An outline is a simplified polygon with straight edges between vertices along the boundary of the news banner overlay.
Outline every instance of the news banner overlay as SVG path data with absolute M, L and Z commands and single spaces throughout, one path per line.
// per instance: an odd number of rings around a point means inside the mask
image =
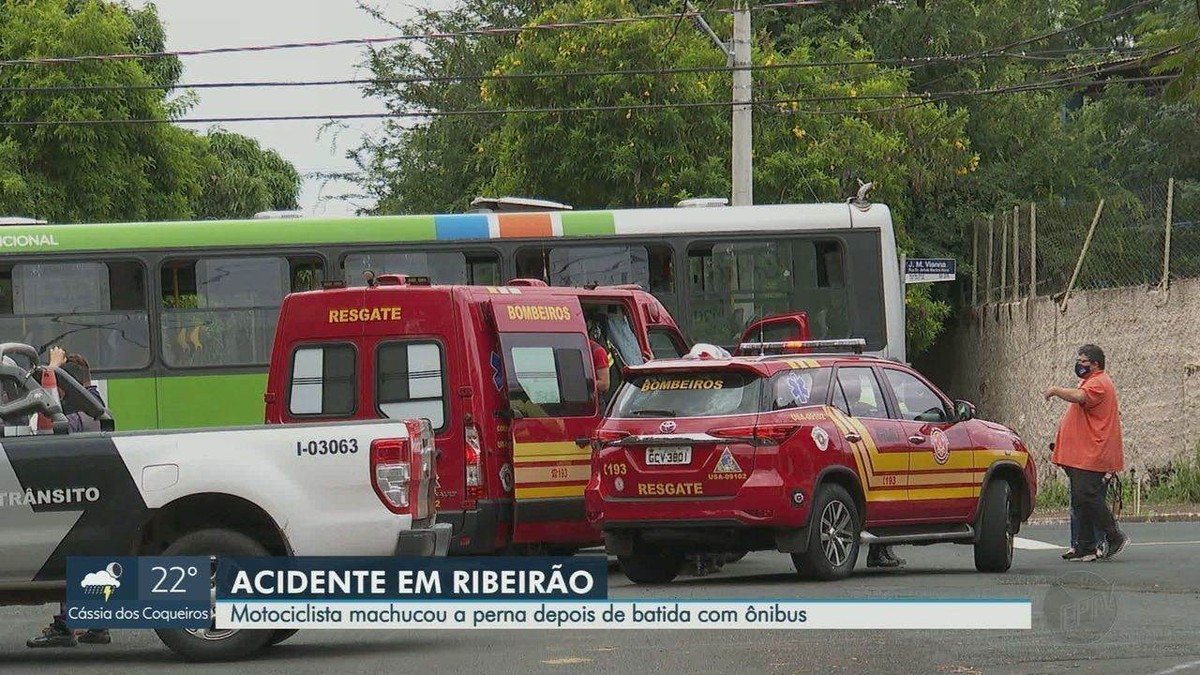
M 328 602 L 349 601 L 476 600 L 601 600 L 607 598 L 607 559 L 599 556 L 580 556 L 569 558 L 541 557 L 491 558 L 292 557 L 288 558 L 222 558 L 218 560 L 216 597 L 218 602 L 238 600 L 283 602 L 316 600 Z
M 1029 600 L 904 600 L 900 601 L 763 599 L 730 601 L 637 599 L 617 600 L 607 598 L 607 560 L 600 556 L 578 556 L 570 558 L 225 558 L 218 562 L 215 628 L 315 629 L 634 629 L 887 629 L 891 628 L 974 629 L 1030 629 L 1032 612 Z
M 73 629 L 128 628 L 207 628 L 212 624 L 213 611 L 211 593 L 212 562 L 209 557 L 67 557 L 66 624 Z

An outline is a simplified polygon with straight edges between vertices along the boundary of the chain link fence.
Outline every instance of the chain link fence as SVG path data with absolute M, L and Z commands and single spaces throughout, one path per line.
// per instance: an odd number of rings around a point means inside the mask
M 976 305 L 1012 301 L 1033 296 L 1057 296 L 1071 291 L 1132 286 L 1160 286 L 1165 279 L 1200 278 L 1200 181 L 1170 181 L 1164 184 L 1113 194 L 1099 200 L 1061 200 L 1004 204 L 972 225 L 969 246 L 972 258 L 971 302 Z

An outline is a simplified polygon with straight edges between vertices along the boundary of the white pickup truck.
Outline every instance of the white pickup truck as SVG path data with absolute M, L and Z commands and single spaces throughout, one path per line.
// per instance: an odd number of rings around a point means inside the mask
M 67 556 L 166 555 L 303 556 L 445 556 L 449 547 L 450 525 L 435 525 L 436 467 L 429 421 L 374 421 L 358 423 L 306 424 L 147 433 L 112 433 L 112 417 L 66 371 L 55 369 L 58 386 L 64 393 L 61 404 L 41 387 L 41 367 L 24 368 L 8 357 L 0 365 L 0 419 L 5 424 L 0 442 L 0 604 L 32 604 L 63 599 Z M 168 647 L 188 660 L 237 659 L 289 637 L 296 631 L 210 630 L 159 630 L 158 635 Z M 64 413 L 78 409 L 102 421 L 102 432 L 69 433 Z M 24 344 L 0 344 L 0 356 L 23 357 L 36 364 L 37 352 Z M 28 424 L 29 415 L 40 413 L 53 421 L 54 434 L 33 434 Z

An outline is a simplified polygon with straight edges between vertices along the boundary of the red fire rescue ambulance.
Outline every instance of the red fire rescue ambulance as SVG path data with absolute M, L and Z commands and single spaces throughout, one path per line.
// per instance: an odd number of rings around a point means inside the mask
M 1030 515 L 1037 497 L 1035 463 L 1020 438 L 1008 428 L 976 418 L 972 404 L 951 400 L 917 372 L 903 364 L 858 353 L 811 353 L 814 348 L 846 348 L 861 352 L 862 340 L 793 341 L 808 332 L 804 317 L 776 317 L 751 328 L 735 356 L 694 353 L 683 359 L 664 359 L 626 369 L 626 379 L 595 438 L 592 479 L 586 491 L 588 517 L 604 531 L 608 553 L 617 555 L 624 573 L 636 583 L 665 583 L 675 578 L 687 554 L 776 550 L 791 554 L 800 575 L 837 580 L 853 573 L 860 544 L 927 544 L 943 542 L 973 545 L 978 570 L 1003 573 L 1012 565 L 1013 537 Z M 800 354 L 760 355 L 778 348 Z M 750 334 L 769 339 L 747 344 Z
M 383 275 L 364 288 L 337 287 L 289 295 L 281 307 L 265 397 L 267 423 L 285 423 L 319 419 L 428 418 L 433 425 L 438 453 L 438 520 L 454 525 L 451 553 L 537 552 L 566 553 L 601 542 L 600 534 L 584 518 L 583 491 L 590 474 L 590 437 L 601 420 L 610 395 L 619 387 L 622 367 L 641 364 L 656 355 L 677 356 L 685 351 L 685 342 L 669 313 L 655 297 L 634 287 L 554 288 L 538 280 L 513 280 L 505 287 L 431 286 L 427 278 Z M 597 393 L 596 345 L 608 350 L 610 393 Z

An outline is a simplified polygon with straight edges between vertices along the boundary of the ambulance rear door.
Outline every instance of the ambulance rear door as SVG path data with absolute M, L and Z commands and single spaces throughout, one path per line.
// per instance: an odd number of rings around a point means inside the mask
M 510 410 L 514 472 L 514 521 L 513 544 L 555 544 L 568 548 L 598 542 L 599 536 L 584 519 L 583 492 L 590 475 L 590 436 L 597 426 L 601 412 L 596 400 L 595 370 L 579 298 L 559 295 L 525 294 L 492 299 L 492 310 L 500 340 Z

